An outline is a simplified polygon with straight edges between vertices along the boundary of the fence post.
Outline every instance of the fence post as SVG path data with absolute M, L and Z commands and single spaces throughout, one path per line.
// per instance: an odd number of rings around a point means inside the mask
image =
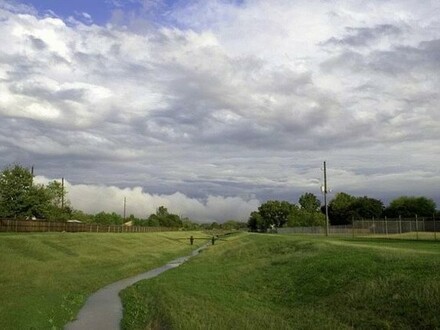
M 372 218 L 373 226 L 372 224 L 373 228 L 373 230 L 374 236 L 376 234 L 375 221 L 374 217 Z
M 401 216 L 399 213 L 399 234 L 402 234 L 402 223 Z
M 352 238 L 356 237 L 355 236 L 355 232 L 354 225 L 355 227 L 355 222 L 356 221 L 352 220 Z
M 385 219 L 385 225 L 386 235 L 388 238 L 388 225 L 387 218 L 385 215 L 384 221 Z
M 416 225 L 416 239 L 419 240 L 418 227 L 418 217 L 416 213 L 415 217 Z
M 435 214 L 433 214 L 434 226 L 434 240 L 437 240 L 436 233 L 436 219 Z

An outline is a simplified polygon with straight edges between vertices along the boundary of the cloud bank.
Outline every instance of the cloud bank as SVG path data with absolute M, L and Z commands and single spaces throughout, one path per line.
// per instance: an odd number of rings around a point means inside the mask
M 106 23 L 94 24 L 93 13 L 82 12 L 86 21 L 45 12 L 14 2 L 0 0 L 0 166 L 16 162 L 35 166 L 37 173 L 46 177 L 65 177 L 76 186 L 105 186 L 145 192 L 146 196 L 163 196 L 175 200 L 187 196 L 202 217 L 217 216 L 215 208 L 208 207 L 210 199 L 221 198 L 233 204 L 235 199 L 251 200 L 253 195 L 259 200 L 280 198 L 296 201 L 299 194 L 306 191 L 319 193 L 322 174 L 319 168 L 325 159 L 329 165 L 329 179 L 335 190 L 371 195 L 386 200 L 402 194 L 422 194 L 435 199 L 439 203 L 440 105 L 440 4 L 436 1 L 395 0 L 385 1 L 290 1 L 225 1 L 145 2 L 136 10 L 124 10 L 122 2 L 105 2 L 114 6 Z
M 160 206 L 165 206 L 169 212 L 200 222 L 209 222 L 214 221 L 223 222 L 227 220 L 231 220 L 247 221 L 250 213 L 258 208 L 260 202 L 254 198 L 246 200 L 238 197 L 207 196 L 204 200 L 189 197 L 179 192 L 168 195 L 151 194 L 144 192 L 141 187 L 137 187 L 121 189 L 115 186 L 72 184 L 65 180 L 65 189 L 67 193 L 67 198 L 70 202 L 73 208 L 92 214 L 102 211 L 109 212 L 115 212 L 122 215 L 124 206 L 124 198 L 126 202 L 126 216 L 132 214 L 141 218 L 146 218 L 151 214 L 155 213 Z M 34 180 L 39 183 L 46 184 L 51 181 L 45 177 L 37 176 Z

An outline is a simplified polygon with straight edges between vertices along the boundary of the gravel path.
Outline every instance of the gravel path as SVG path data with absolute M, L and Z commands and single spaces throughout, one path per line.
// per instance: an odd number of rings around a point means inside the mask
M 121 280 L 105 287 L 99 290 L 88 298 L 85 304 L 78 314 L 76 320 L 69 323 L 65 326 L 65 330 L 119 330 L 123 312 L 122 305 L 119 296 L 119 292 L 125 288 L 128 287 L 141 280 L 153 278 L 170 269 L 178 267 L 189 259 L 197 254 L 209 244 L 207 244 L 194 251 L 188 256 L 178 258 L 160 267 L 127 279 Z

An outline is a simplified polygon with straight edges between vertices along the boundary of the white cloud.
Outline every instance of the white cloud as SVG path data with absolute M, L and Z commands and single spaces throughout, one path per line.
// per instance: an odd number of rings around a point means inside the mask
M 127 215 L 132 214 L 138 217 L 146 218 L 151 214 L 155 213 L 158 207 L 165 206 L 169 212 L 201 222 L 217 221 L 221 222 L 232 219 L 243 221 L 247 221 L 249 214 L 257 209 L 259 205 L 259 201 L 255 199 L 246 199 L 235 197 L 209 196 L 204 200 L 195 199 L 178 192 L 168 195 L 151 194 L 144 192 L 141 187 L 125 188 L 120 188 L 113 186 L 72 184 L 65 180 L 65 187 L 68 199 L 71 203 L 72 207 L 92 214 L 102 211 L 109 212 L 115 212 L 122 215 L 123 213 L 124 197 L 126 200 L 126 209 Z M 52 180 L 38 175 L 34 180 L 39 183 L 46 184 Z
M 234 205 L 236 196 L 256 195 L 260 200 L 279 197 L 292 199 L 305 190 L 319 193 L 319 166 L 324 158 L 336 167 L 344 167 L 353 160 L 360 172 L 350 167 L 338 178 L 340 189 L 355 187 L 356 192 L 371 191 L 370 182 L 385 183 L 374 185 L 377 197 L 398 191 L 399 187 L 421 181 L 416 191 L 440 198 L 432 187 L 440 181 L 439 171 L 431 165 L 438 163 L 439 117 L 439 76 L 440 4 L 434 0 L 421 3 L 415 0 L 365 1 L 257 1 L 200 1 L 178 2 L 152 23 L 146 12 L 127 14 L 124 27 L 114 23 L 103 26 L 40 16 L 30 8 L 0 5 L 0 144 L 1 165 L 18 161 L 35 164 L 47 176 L 67 176 L 77 184 L 86 182 L 94 186 L 142 187 L 158 200 L 164 196 L 169 203 L 182 197 L 178 208 L 187 214 L 193 207 L 199 216 L 219 215 L 223 201 Z M 142 2 L 156 14 L 167 5 L 160 1 Z M 405 172 L 397 171 L 397 164 L 404 164 Z M 376 173 L 374 179 L 369 173 L 373 168 Z

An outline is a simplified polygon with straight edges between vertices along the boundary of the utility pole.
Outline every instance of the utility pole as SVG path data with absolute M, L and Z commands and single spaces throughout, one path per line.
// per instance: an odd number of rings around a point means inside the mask
M 31 178 L 32 182 L 31 180 L 31 186 L 33 186 L 34 172 L 34 167 L 32 164 L 31 171 L 32 180 Z
M 125 224 L 126 216 L 126 197 L 124 197 L 123 212 L 123 218 Z
M 62 178 L 61 183 L 61 208 L 64 209 L 64 178 Z
M 327 186 L 327 180 L 326 165 L 326 161 L 324 161 L 323 165 L 324 165 L 323 169 L 324 173 L 324 184 L 323 188 L 324 200 L 325 209 L 326 225 L 326 229 L 325 233 L 327 237 L 329 233 L 329 221 L 328 212 L 327 195 L 328 191 Z

